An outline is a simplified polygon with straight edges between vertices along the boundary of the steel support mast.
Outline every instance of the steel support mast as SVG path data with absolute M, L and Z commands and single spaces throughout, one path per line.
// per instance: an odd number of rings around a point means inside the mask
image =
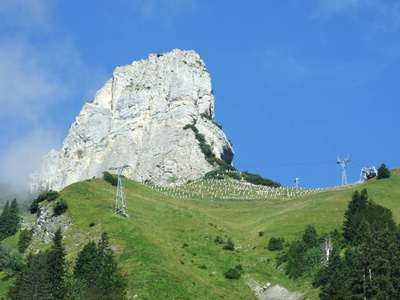
M 346 163 L 350 162 L 349 157 L 348 155 L 347 159 L 343 159 L 341 160 L 338 156 L 336 163 L 340 164 L 342 167 L 342 186 L 346 186 L 348 184 L 347 180 L 346 171 L 345 169 Z
M 298 176 L 295 180 L 295 188 L 298 189 L 299 184 L 299 180 Z
M 127 208 L 125 199 L 124 194 L 122 182 L 121 178 L 122 170 L 130 166 L 126 165 L 119 167 L 112 167 L 108 170 L 117 170 L 118 172 L 118 181 L 116 197 L 115 212 L 117 214 L 123 215 L 124 216 L 129 217 L 128 213 L 127 212 Z

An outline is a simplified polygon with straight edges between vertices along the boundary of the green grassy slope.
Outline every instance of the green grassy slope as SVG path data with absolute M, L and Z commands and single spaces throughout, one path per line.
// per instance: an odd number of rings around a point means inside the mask
M 276 253 L 265 249 L 271 237 L 284 237 L 288 241 L 301 237 L 307 224 L 314 225 L 319 234 L 341 227 L 345 210 L 353 192 L 365 188 L 374 201 L 391 209 L 397 222 L 400 222 L 400 174 L 399 170 L 393 170 L 391 178 L 379 181 L 375 179 L 359 185 L 326 189 L 303 196 L 287 199 L 239 199 L 181 198 L 173 197 L 127 179 L 123 179 L 124 189 L 130 218 L 126 218 L 114 214 L 114 207 L 116 187 L 100 179 L 89 180 L 71 185 L 61 191 L 61 196 L 68 201 L 69 207 L 67 214 L 72 223 L 69 230 L 64 236 L 70 259 L 73 262 L 78 252 L 89 239 L 98 239 L 103 231 L 107 231 L 123 272 L 128 280 L 128 296 L 138 294 L 139 299 L 254 299 L 254 293 L 248 288 L 247 283 L 255 280 L 263 285 L 268 282 L 281 285 L 292 291 L 306 292 L 307 299 L 315 299 L 318 291 L 311 291 L 311 284 L 306 281 L 290 281 L 284 272 L 276 269 L 274 260 Z M 246 273 L 238 280 L 229 280 L 224 278 L 224 271 L 240 263 Z M 229 236 L 238 248 L 234 251 L 222 250 L 223 245 L 214 242 L 216 236 L 220 236 L 226 241 Z M 97 225 L 88 227 L 92 221 Z M 259 237 L 261 230 L 265 234 Z

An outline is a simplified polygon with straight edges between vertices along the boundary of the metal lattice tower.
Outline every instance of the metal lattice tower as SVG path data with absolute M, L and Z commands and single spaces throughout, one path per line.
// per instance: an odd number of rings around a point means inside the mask
M 343 159 L 341 160 L 338 156 L 338 159 L 336 163 L 340 164 L 342 167 L 342 186 L 346 186 L 348 184 L 347 181 L 346 171 L 345 169 L 346 163 L 350 162 L 349 157 L 348 155 L 347 159 Z
M 122 170 L 128 167 L 130 167 L 129 166 L 125 164 L 124 166 L 120 167 L 113 167 L 109 169 L 112 170 L 118 170 L 118 181 L 116 197 L 115 212 L 116 214 L 120 214 L 129 217 L 127 210 L 126 203 L 124 195 L 122 182 L 121 179 Z
M 299 182 L 299 178 L 297 177 L 295 180 L 295 188 L 298 189 Z

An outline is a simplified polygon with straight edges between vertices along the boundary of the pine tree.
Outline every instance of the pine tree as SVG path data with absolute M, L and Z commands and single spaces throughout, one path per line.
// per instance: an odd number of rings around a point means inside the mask
M 285 267 L 286 274 L 291 278 L 295 278 L 294 279 L 298 278 L 302 275 L 304 270 L 303 270 L 305 255 L 307 248 L 304 242 L 299 240 L 294 240 L 291 244 L 287 253 L 287 263 Z
M 104 232 L 97 246 L 98 250 L 98 255 L 94 266 L 99 273 L 99 277 L 97 282 L 95 286 L 89 291 L 89 295 L 91 295 L 91 299 L 106 300 L 117 300 L 125 298 L 126 290 L 126 282 L 125 278 L 121 275 L 120 276 L 117 263 L 115 260 L 113 252 L 109 244 L 109 239 L 107 233 Z
M 326 269 L 326 278 L 323 280 L 325 281 L 320 290 L 320 299 L 325 300 L 330 300 L 335 299 L 339 300 L 346 299 L 351 299 L 352 293 L 350 289 L 350 285 L 348 273 L 349 270 L 337 251 L 336 250 L 330 259 L 328 267 Z
M 74 271 L 74 277 L 77 281 L 77 284 L 84 283 L 85 289 L 85 295 L 87 299 L 105 300 L 109 300 L 113 299 L 117 300 L 121 299 L 125 299 L 126 289 L 126 281 L 124 277 L 120 275 L 117 263 L 114 257 L 113 251 L 110 247 L 107 233 L 103 233 L 98 243 L 91 241 L 87 243 L 78 255 Z
M 95 283 L 98 278 L 98 270 L 95 269 L 95 261 L 97 260 L 98 252 L 96 243 L 93 241 L 89 241 L 79 253 L 76 262 L 74 270 L 74 278 L 78 280 L 84 281 L 86 285 L 90 286 L 95 284 Z
M 53 244 L 50 250 L 48 257 L 47 266 L 47 270 L 53 295 L 55 299 L 64 299 L 65 291 L 65 286 L 64 279 L 66 272 L 66 261 L 65 256 L 66 254 L 65 249 L 62 243 L 62 235 L 60 227 L 56 232 L 53 240 Z
M 19 240 L 17 245 L 18 251 L 22 254 L 24 253 L 30 244 L 32 239 L 33 233 L 33 229 L 23 229 L 25 230 L 21 230 L 20 233 Z
M 8 218 L 9 228 L 9 233 L 8 231 L 9 236 L 15 235 L 18 231 L 19 231 L 20 227 L 21 218 L 19 214 L 19 205 L 17 200 L 15 198 L 11 203 L 9 210 Z
M 390 171 L 383 162 L 380 167 L 378 169 L 378 174 L 377 179 L 382 179 L 391 177 L 390 176 Z
M 19 215 L 19 207 L 18 203 L 16 199 L 15 199 L 11 202 L 10 206 L 9 201 L 7 201 L 2 213 L 0 216 L 0 239 L 2 240 L 8 237 L 16 234 L 20 228 L 20 223 L 21 219 Z
M 0 240 L 2 240 L 9 236 L 7 234 L 7 233 L 9 230 L 8 215 L 9 217 L 9 201 L 7 201 L 0 216 Z
M 351 242 L 356 234 L 356 229 L 354 225 L 354 219 L 357 214 L 361 211 L 366 208 L 368 201 L 368 194 L 366 189 L 363 189 L 360 194 L 357 189 L 352 195 L 352 199 L 349 203 L 348 208 L 344 215 L 345 219 L 343 226 L 343 236 L 347 242 Z
M 307 249 L 309 249 L 316 246 L 317 244 L 317 238 L 318 238 L 316 230 L 312 225 L 308 225 L 306 228 L 305 232 L 303 235 L 302 239 Z
M 51 293 L 51 285 L 48 277 L 47 268 L 47 258 L 48 252 L 44 253 L 40 252 L 37 254 L 30 254 L 28 255 L 26 264 L 21 272 L 18 274 L 14 284 L 8 291 L 8 297 L 12 300 L 24 300 L 28 299 L 33 300 L 49 300 L 54 299 Z
M 321 281 L 321 299 L 400 299 L 400 246 L 400 231 L 393 219 L 392 212 L 388 209 L 368 199 L 367 191 L 363 189 L 361 193 L 355 192 L 350 203 L 345 215 L 344 232 L 348 245 L 342 252 L 342 259 L 339 255 L 329 260 L 329 264 Z

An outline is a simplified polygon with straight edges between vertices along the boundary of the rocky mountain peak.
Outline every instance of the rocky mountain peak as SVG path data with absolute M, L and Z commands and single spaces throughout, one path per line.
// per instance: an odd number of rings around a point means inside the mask
M 129 65 L 116 68 L 111 79 L 97 92 L 95 98 L 85 104 L 73 124 L 59 151 L 52 150 L 46 156 L 40 169 L 31 176 L 30 189 L 52 189 L 59 190 L 72 183 L 94 177 L 99 177 L 111 167 L 129 165 L 123 174 L 127 177 L 139 181 L 148 180 L 156 184 L 165 185 L 180 184 L 201 177 L 207 172 L 215 168 L 206 159 L 200 148 L 194 132 L 182 128 L 188 124 L 194 124 L 210 146 L 215 156 L 231 164 L 233 156 L 233 150 L 223 131 L 214 123 L 214 100 L 210 76 L 203 61 L 195 51 L 182 51 L 176 49 L 170 52 L 162 54 L 150 54 L 147 60 L 136 61 Z

